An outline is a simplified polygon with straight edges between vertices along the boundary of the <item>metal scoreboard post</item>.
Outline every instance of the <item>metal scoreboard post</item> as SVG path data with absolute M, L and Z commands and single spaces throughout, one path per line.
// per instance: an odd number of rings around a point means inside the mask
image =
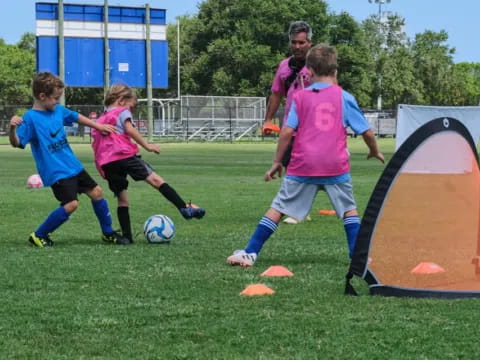
M 65 81 L 68 86 L 87 87 L 101 87 L 105 85 L 104 74 L 105 67 L 104 42 L 108 38 L 109 58 L 109 78 L 111 84 L 122 82 L 132 87 L 147 88 L 147 9 L 149 9 L 149 28 L 151 55 L 151 70 L 152 76 L 151 83 L 153 88 L 168 88 L 168 44 L 166 40 L 166 10 L 134 7 L 108 6 L 108 37 L 104 32 L 104 6 L 96 5 L 64 4 L 63 28 L 64 32 L 64 53 Z M 59 75 L 59 20 L 57 3 L 38 2 L 36 8 L 37 72 L 48 71 Z

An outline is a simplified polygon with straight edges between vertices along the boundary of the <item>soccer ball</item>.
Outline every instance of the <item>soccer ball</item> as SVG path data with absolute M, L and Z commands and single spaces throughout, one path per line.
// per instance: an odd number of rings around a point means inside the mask
M 39 188 L 43 187 L 43 183 L 41 178 L 38 174 L 34 174 L 30 176 L 29 176 L 27 180 L 27 186 L 30 188 Z
M 173 222 L 170 218 L 165 215 L 159 215 L 154 215 L 148 218 L 144 225 L 143 231 L 146 238 L 149 243 L 169 243 L 175 234 L 175 227 Z

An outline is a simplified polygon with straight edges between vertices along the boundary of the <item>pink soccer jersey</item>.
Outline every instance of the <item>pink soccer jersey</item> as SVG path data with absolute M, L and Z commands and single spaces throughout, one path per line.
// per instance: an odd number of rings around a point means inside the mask
M 286 119 L 287 119 L 293 97 L 294 94 L 310 85 L 310 77 L 308 74 L 306 67 L 303 67 L 298 74 L 296 78 L 290 86 L 286 95 L 286 102 L 284 115 L 282 123 L 285 123 Z M 288 64 L 290 57 L 280 62 L 271 87 L 271 91 L 276 93 L 280 93 L 285 96 L 285 80 L 291 75 L 292 71 L 289 67 Z
M 314 90 L 309 89 L 296 93 L 294 97 L 298 119 L 298 125 L 289 165 L 287 169 L 287 174 L 297 176 L 335 176 L 343 174 L 350 170 L 346 139 L 346 131 L 342 119 L 342 89 L 335 84 L 324 89 Z

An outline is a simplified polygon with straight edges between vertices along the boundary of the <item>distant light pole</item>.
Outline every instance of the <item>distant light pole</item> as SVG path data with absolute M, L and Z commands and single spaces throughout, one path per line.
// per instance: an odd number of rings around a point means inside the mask
M 371 3 L 375 3 L 378 4 L 378 9 L 379 7 L 378 13 L 379 19 L 380 21 L 382 12 L 381 10 L 382 4 L 390 3 L 392 1 L 390 0 L 368 0 L 370 4 Z
M 368 3 L 373 3 L 378 4 L 378 29 L 377 31 L 380 35 L 380 25 L 382 18 L 382 4 L 386 4 L 391 2 L 391 0 L 367 0 L 370 2 Z M 377 99 L 377 109 L 380 110 L 382 109 L 382 76 L 381 71 L 379 71 L 378 76 L 379 93 Z

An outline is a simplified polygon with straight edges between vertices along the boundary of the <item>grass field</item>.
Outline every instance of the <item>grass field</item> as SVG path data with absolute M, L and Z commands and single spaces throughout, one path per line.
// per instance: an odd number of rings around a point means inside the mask
M 177 235 L 170 245 L 150 245 L 139 235 L 134 245 L 125 247 L 103 245 L 100 239 L 100 231 L 87 196 L 80 197 L 80 209 L 52 236 L 57 246 L 49 249 L 33 249 L 27 242 L 28 235 L 57 205 L 49 189 L 28 190 L 25 185 L 27 176 L 36 172 L 30 152 L 0 146 L 1 167 L 0 280 L 0 358 L 21 359 L 477 359 L 480 353 L 477 343 L 480 305 L 478 300 L 436 300 L 369 297 L 361 280 L 356 281 L 364 296 L 348 297 L 343 295 L 345 274 L 349 265 L 345 235 L 341 221 L 333 217 L 316 215 L 315 209 L 330 207 L 326 195 L 320 194 L 311 213 L 312 221 L 296 226 L 282 225 L 266 245 L 255 267 L 247 269 L 228 266 L 225 260 L 232 250 L 243 247 L 278 189 L 280 182 L 264 183 L 263 176 L 273 156 L 274 144 L 162 144 L 162 155 L 144 154 L 144 158 L 186 199 L 208 209 L 204 220 L 185 221 L 163 197 L 144 183 L 131 183 L 130 193 L 132 220 L 137 233 L 147 217 L 156 213 L 168 214 L 176 224 Z M 367 150 L 361 139 L 351 139 L 352 177 L 359 210 L 363 212 L 371 192 L 383 168 L 377 160 L 365 160 Z M 74 150 L 89 172 L 102 184 L 114 215 L 116 207 L 113 197 L 94 169 L 91 148 L 87 145 L 74 145 Z M 277 291 L 273 296 L 246 297 L 238 295 L 248 284 L 263 283 Z M 292 278 L 263 278 L 258 276 L 271 265 L 283 265 L 295 273 Z M 388 160 L 392 156 L 393 139 L 381 139 L 380 144 Z

